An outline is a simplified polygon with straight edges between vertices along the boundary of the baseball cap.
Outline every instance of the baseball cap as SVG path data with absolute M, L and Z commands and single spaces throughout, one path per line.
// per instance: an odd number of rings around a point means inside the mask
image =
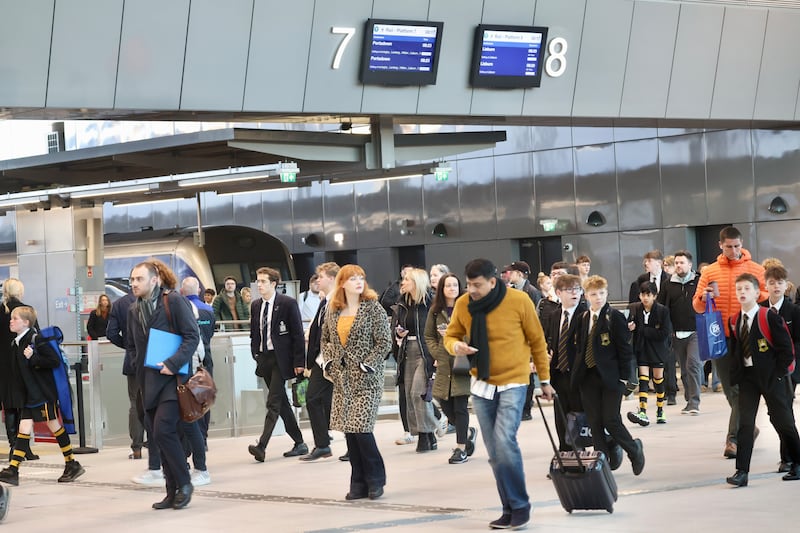
M 513 270 L 518 271 L 527 276 L 530 274 L 530 267 L 527 262 L 521 261 L 515 261 L 508 266 L 509 270 Z

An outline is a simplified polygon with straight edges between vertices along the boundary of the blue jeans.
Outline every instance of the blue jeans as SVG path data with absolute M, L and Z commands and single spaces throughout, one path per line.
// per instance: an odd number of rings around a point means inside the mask
M 473 407 L 479 422 L 485 447 L 486 447 L 503 508 L 503 514 L 511 514 L 512 510 L 531 509 L 526 486 L 521 453 L 517 440 L 517 434 L 525 401 L 527 388 L 523 386 L 496 393 L 494 399 L 489 400 L 473 395 Z

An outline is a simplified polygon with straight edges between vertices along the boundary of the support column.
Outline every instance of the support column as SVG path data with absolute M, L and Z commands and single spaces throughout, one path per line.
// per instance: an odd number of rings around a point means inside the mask
M 105 292 L 105 280 L 103 260 L 103 216 L 102 207 L 66 207 L 35 211 L 17 210 L 16 215 L 16 231 L 19 277 L 25 286 L 24 302 L 35 307 L 41 327 L 55 325 L 61 328 L 67 341 L 80 340 L 85 334 L 84 323 L 90 309 L 94 308 L 98 297 Z

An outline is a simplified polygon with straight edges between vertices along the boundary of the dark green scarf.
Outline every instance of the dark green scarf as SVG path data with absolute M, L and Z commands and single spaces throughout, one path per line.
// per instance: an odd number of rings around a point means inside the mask
M 486 381 L 489 377 L 490 362 L 489 339 L 486 323 L 486 315 L 497 307 L 505 297 L 507 289 L 503 281 L 496 277 L 495 287 L 484 297 L 476 301 L 470 300 L 468 304 L 468 310 L 472 318 L 469 345 L 479 350 L 474 354 L 469 356 L 470 366 L 477 368 L 477 378 Z

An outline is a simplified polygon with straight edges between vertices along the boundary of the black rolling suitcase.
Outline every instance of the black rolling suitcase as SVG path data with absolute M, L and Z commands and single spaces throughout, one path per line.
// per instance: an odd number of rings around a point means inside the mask
M 559 452 L 538 397 L 536 400 L 555 454 L 550 466 L 549 473 L 563 508 L 570 513 L 576 509 L 594 510 L 603 509 L 609 513 L 613 513 L 613 506 L 617 499 L 617 486 L 606 457 L 602 452 L 577 451 Z M 566 417 L 557 402 L 559 412 L 557 416 L 561 416 L 566 425 Z

